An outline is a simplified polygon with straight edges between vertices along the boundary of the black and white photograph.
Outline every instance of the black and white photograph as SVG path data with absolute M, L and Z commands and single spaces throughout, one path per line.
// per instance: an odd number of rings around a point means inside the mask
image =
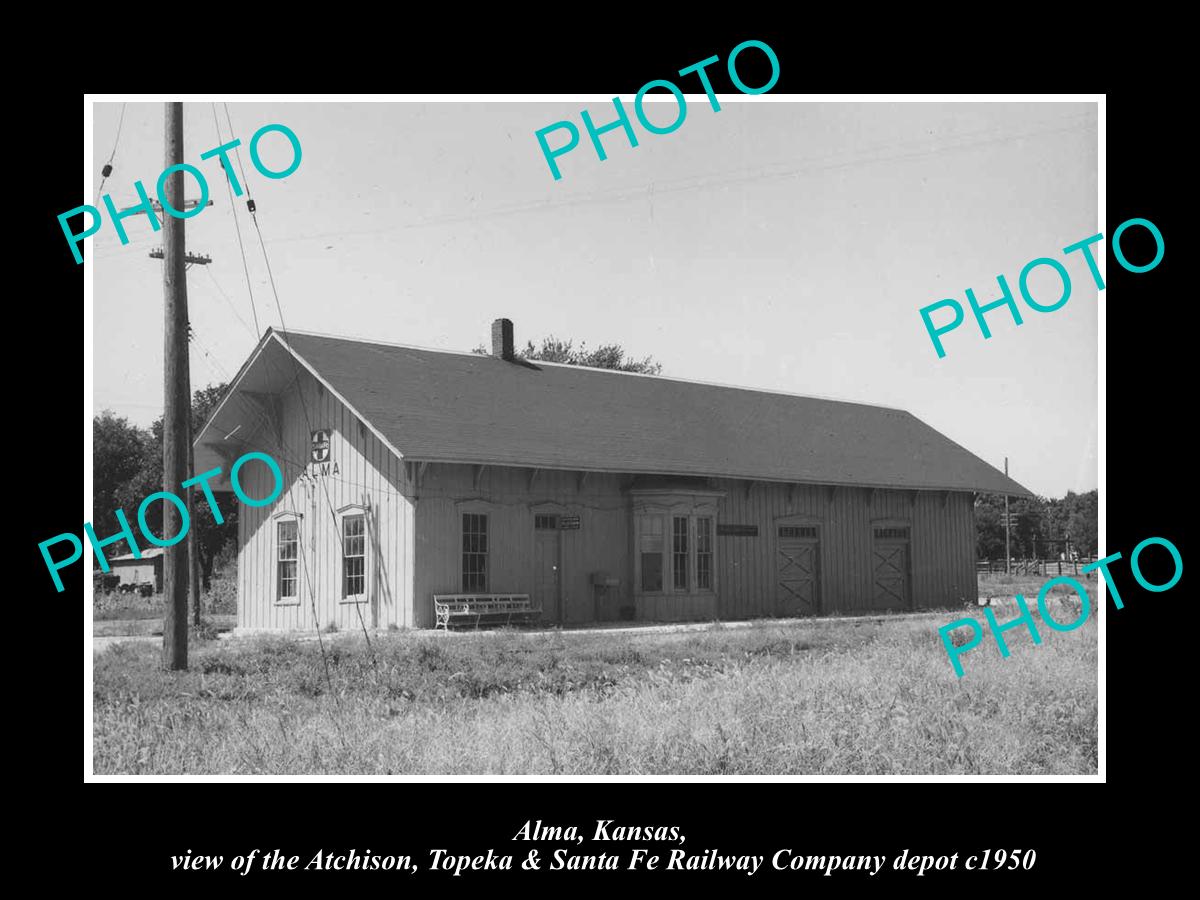
M 658 776 L 879 777 L 1047 776 L 1100 781 L 1100 606 L 1107 601 L 1101 507 L 1100 308 L 1111 236 L 1103 226 L 1100 98 L 814 99 L 764 90 L 748 48 L 745 84 L 707 92 L 693 72 L 634 98 L 204 95 L 169 101 L 98 94 L 89 105 L 92 194 L 63 224 L 63 255 L 81 258 L 87 284 L 91 445 L 84 450 L 91 520 L 41 544 L 48 589 L 81 566 L 90 596 L 87 718 L 92 776 L 619 778 Z M 1130 265 L 1147 266 L 1156 246 L 1141 219 L 1120 240 Z

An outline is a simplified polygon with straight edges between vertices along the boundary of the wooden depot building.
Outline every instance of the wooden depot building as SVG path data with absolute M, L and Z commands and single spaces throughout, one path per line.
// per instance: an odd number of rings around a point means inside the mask
M 512 322 L 494 322 L 492 355 L 448 352 L 290 331 L 267 331 L 233 381 L 229 392 L 195 440 L 195 472 L 221 466 L 224 491 L 232 462 L 251 450 L 270 454 L 284 472 L 284 492 L 267 507 L 240 505 L 238 532 L 238 628 L 244 631 L 433 627 L 435 594 L 528 594 L 541 609 L 543 623 L 569 625 L 627 619 L 658 621 L 734 619 L 944 606 L 976 598 L 974 496 L 978 491 L 1029 497 L 1028 490 L 907 412 L 875 406 L 519 359 L 513 353 Z M 239 486 L 253 499 L 270 496 L 274 480 L 266 465 L 255 460 L 239 470 Z

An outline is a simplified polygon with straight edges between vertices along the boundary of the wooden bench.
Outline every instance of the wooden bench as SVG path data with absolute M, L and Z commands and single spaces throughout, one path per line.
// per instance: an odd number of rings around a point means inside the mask
M 491 623 L 511 624 L 515 621 L 524 622 L 539 618 L 542 611 L 540 605 L 533 602 L 528 594 L 441 594 L 433 596 L 436 618 L 435 628 L 439 627 L 448 631 L 451 622 L 473 619 L 476 629 L 484 619 Z

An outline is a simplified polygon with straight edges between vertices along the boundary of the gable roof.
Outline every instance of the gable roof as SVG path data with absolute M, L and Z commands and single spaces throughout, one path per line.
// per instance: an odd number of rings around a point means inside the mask
M 256 352 L 272 339 L 286 347 L 406 460 L 711 477 L 911 489 L 977 491 L 1029 496 L 1027 489 L 909 413 L 885 407 L 550 363 L 509 362 L 487 355 L 441 351 L 292 331 L 268 331 Z

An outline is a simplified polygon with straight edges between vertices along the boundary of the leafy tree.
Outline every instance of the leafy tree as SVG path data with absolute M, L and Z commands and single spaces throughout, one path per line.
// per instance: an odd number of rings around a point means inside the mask
M 1081 494 L 1071 492 L 1059 499 L 1040 497 L 1010 499 L 1009 507 L 1015 523 L 1011 531 L 1011 554 L 1019 558 L 1054 558 L 1066 550 L 1068 540 L 1071 549 L 1083 556 L 1095 556 L 1098 549 L 1098 492 L 1094 490 Z M 976 503 L 977 556 L 981 559 L 1004 559 L 1003 495 L 980 495 Z
M 94 419 L 93 483 L 94 521 L 98 535 L 105 536 L 119 530 L 114 510 L 121 508 L 136 535 L 138 529 L 137 512 L 145 497 L 163 490 L 162 448 L 163 420 L 157 417 L 149 429 L 140 428 L 106 411 Z M 213 492 L 225 521 L 218 526 L 202 492 L 196 491 L 191 528 L 195 529 L 203 585 L 207 590 L 212 574 L 214 561 L 224 546 L 236 535 L 238 506 L 231 492 Z M 194 392 L 191 411 L 193 434 L 197 434 L 226 391 L 226 384 L 208 386 Z M 156 535 L 162 535 L 162 502 L 156 502 L 146 509 L 146 525 Z M 126 541 L 106 547 L 108 557 L 130 552 Z M 171 490 L 182 496 L 181 486 L 170 486 Z
M 121 501 L 124 485 L 137 475 L 143 464 L 151 437 L 147 431 L 132 424 L 125 417 L 117 417 L 108 409 L 93 418 L 93 527 L 99 537 L 105 537 L 116 532 L 119 527 L 115 514 L 116 509 L 125 508 Z
M 223 515 L 224 522 L 218 526 L 202 491 L 197 490 L 193 500 L 194 513 L 193 526 L 196 530 L 196 539 L 203 589 L 209 589 L 215 561 L 222 550 L 236 538 L 239 506 L 232 491 L 214 491 L 214 498 Z M 194 391 L 192 406 L 192 436 L 198 435 L 212 413 L 225 395 L 228 385 L 223 383 Z
M 225 395 L 228 387 L 227 382 L 216 385 L 210 385 L 204 388 L 194 391 L 192 403 L 192 435 L 198 435 L 212 413 Z
M 628 356 L 619 344 L 606 344 L 592 350 L 587 349 L 586 343 L 582 343 L 576 349 L 572 340 L 563 340 L 550 336 L 542 340 L 540 347 L 528 340 L 524 350 L 517 354 L 518 358 L 533 361 L 541 361 L 654 375 L 661 374 L 662 365 L 649 356 L 639 360 Z M 473 352 L 483 355 L 489 354 L 487 348 L 481 345 L 475 348 Z

